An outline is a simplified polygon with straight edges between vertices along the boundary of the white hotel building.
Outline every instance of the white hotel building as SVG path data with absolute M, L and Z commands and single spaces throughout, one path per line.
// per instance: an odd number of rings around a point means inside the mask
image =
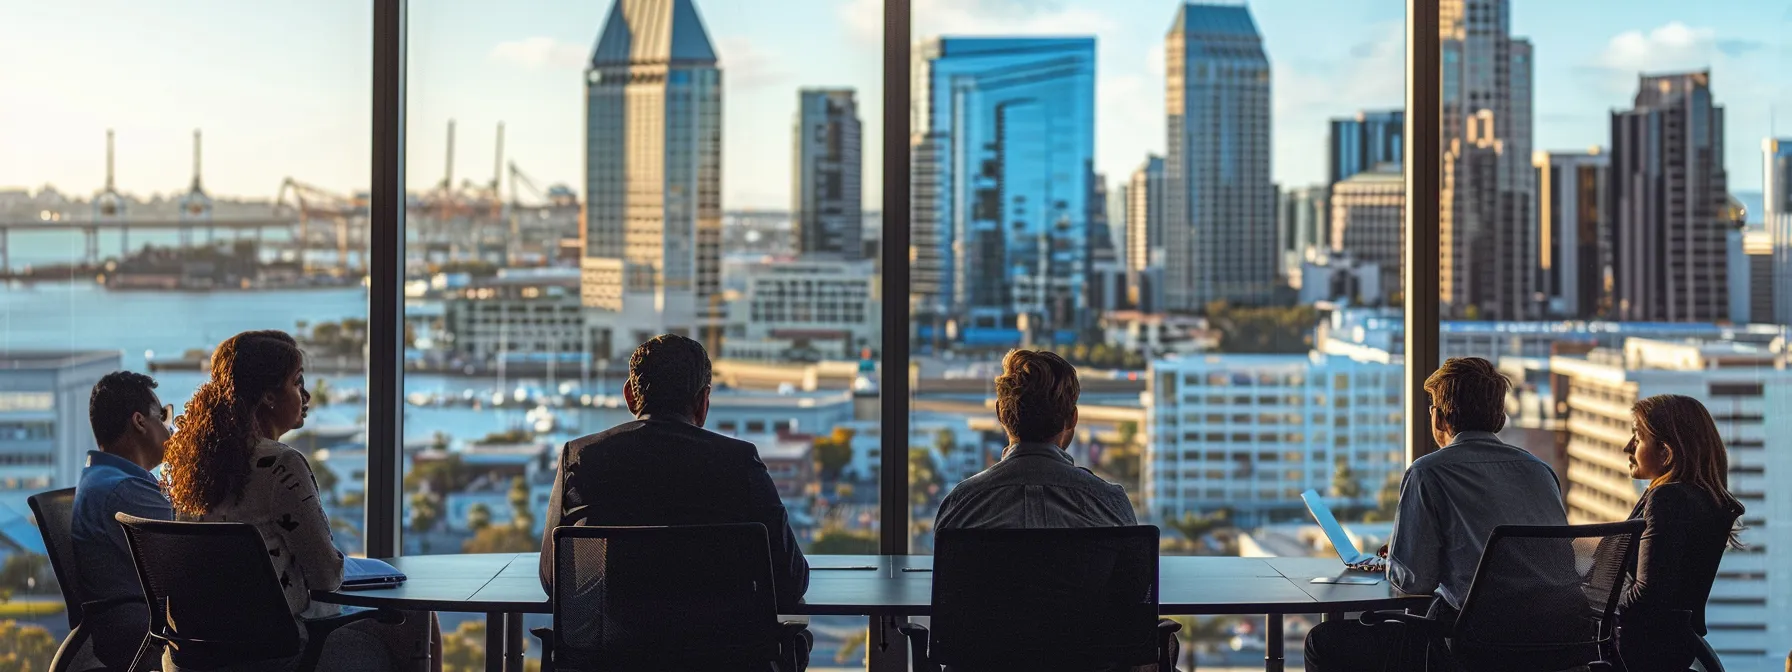
M 1403 363 L 1367 352 L 1354 357 L 1316 352 L 1303 355 L 1195 355 L 1155 360 L 1149 366 L 1149 383 L 1144 396 L 1148 441 L 1142 476 L 1145 517 L 1154 521 L 1231 508 L 1237 521 L 1247 526 L 1305 516 L 1299 493 L 1310 488 L 1329 494 L 1337 459 L 1343 458 L 1357 477 L 1362 495 L 1354 504 L 1370 507 L 1389 476 L 1404 470 L 1402 386 Z
M 1792 432 L 1782 409 L 1792 408 L 1792 381 L 1784 340 L 1768 345 L 1706 341 L 1674 342 L 1631 338 L 1619 348 L 1601 348 L 1582 356 L 1554 356 L 1549 363 L 1557 388 L 1566 388 L 1568 473 L 1567 501 L 1571 524 L 1627 519 L 1644 484 L 1630 480 L 1623 448 L 1631 436 L 1631 407 L 1637 399 L 1660 394 L 1682 394 L 1700 399 L 1712 413 L 1729 453 L 1729 486 L 1747 509 L 1743 519 L 1745 548 L 1726 552 L 1706 609 L 1709 641 L 1729 670 L 1779 670 L 1792 643 L 1792 624 L 1784 616 L 1792 611 L 1792 491 L 1784 485 L 1792 480 Z

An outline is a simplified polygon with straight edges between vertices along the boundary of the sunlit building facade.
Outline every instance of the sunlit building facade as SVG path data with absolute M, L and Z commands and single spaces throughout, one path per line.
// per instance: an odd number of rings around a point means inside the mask
M 804 89 L 799 92 L 799 104 L 793 135 L 792 223 L 798 252 L 804 255 L 826 254 L 846 259 L 858 259 L 864 254 L 862 199 L 862 134 L 855 92 L 850 89 Z
M 714 351 L 720 324 L 722 85 L 716 54 L 692 0 L 650 0 L 614 3 L 586 71 L 586 201 L 580 295 L 597 337 L 598 352 L 612 358 L 623 357 L 637 344 L 658 333 L 677 333 L 701 339 Z

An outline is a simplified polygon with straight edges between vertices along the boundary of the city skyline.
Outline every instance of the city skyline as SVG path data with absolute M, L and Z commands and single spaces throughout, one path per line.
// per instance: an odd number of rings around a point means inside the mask
M 190 180 L 188 144 L 194 127 L 208 134 L 206 187 L 218 198 L 268 198 L 285 175 L 346 192 L 364 188 L 367 170 L 368 48 L 369 13 L 356 6 L 286 8 L 257 13 L 223 5 L 196 5 L 179 15 L 121 3 L 95 2 L 38 11 L 0 28 L 0 60 L 43 64 L 0 74 L 0 150 L 0 188 L 38 188 L 48 183 L 69 194 L 88 196 L 103 184 L 103 130 L 119 129 L 119 190 L 134 195 L 183 193 Z M 456 174 L 486 182 L 495 123 L 507 122 L 506 153 L 541 183 L 580 184 L 579 124 L 580 73 L 609 4 L 531 0 L 499 12 L 450 7 L 411 13 L 409 175 L 412 189 L 424 191 L 442 178 L 446 119 L 460 121 Z M 1729 112 L 1725 142 L 1734 189 L 1758 192 L 1761 178 L 1751 150 L 1773 131 L 1768 110 L 1792 128 L 1781 33 L 1787 17 L 1777 3 L 1703 7 L 1692 15 L 1670 2 L 1632 2 L 1623 17 L 1523 0 L 1513 6 L 1512 33 L 1529 37 L 1537 49 L 1535 149 L 1581 149 L 1603 142 L 1607 112 L 1626 107 L 1638 73 L 1711 68 Z M 880 109 L 882 90 L 876 28 L 882 5 L 874 0 L 798 0 L 770 17 L 739 0 L 698 1 L 728 76 L 722 202 L 727 209 L 782 209 L 789 201 L 788 125 L 796 89 L 840 85 L 858 89 L 864 109 Z M 1403 80 L 1402 3 L 1360 0 L 1334 3 L 1261 3 L 1253 8 L 1269 53 L 1274 84 L 1273 177 L 1286 187 L 1324 182 L 1324 121 L 1363 109 L 1398 108 Z M 1176 3 L 1130 1 L 1125 12 L 1091 1 L 950 4 L 939 0 L 919 0 L 914 6 L 916 41 L 935 34 L 1093 35 L 1097 40 L 1096 168 L 1111 178 L 1128 174 L 1147 153 L 1163 153 L 1161 49 Z M 867 114 L 865 203 L 874 208 L 881 196 L 881 118 Z M 112 47 L 91 53 L 66 51 L 72 30 Z M 62 56 L 48 62 L 32 56 L 52 47 Z M 812 37 L 799 41 L 777 39 L 791 29 Z M 1585 25 L 1610 26 L 1609 32 L 1585 35 Z M 102 71 L 110 86 L 90 86 Z M 124 51 L 133 59 L 98 58 Z

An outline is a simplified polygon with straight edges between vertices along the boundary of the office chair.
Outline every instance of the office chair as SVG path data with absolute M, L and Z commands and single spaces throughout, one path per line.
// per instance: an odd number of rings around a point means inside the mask
M 543 643 L 543 671 L 672 669 L 741 670 L 796 672 L 812 641 L 803 622 L 779 622 L 767 530 L 761 523 L 646 527 L 559 527 L 554 529 L 553 626 L 531 630 Z
M 79 570 L 74 557 L 72 533 L 72 516 L 75 494 L 74 487 L 35 494 L 27 500 L 44 542 L 48 558 L 63 597 L 70 630 L 52 659 L 50 672 L 65 672 L 78 669 L 89 669 L 96 665 L 86 648 L 91 634 L 82 627 L 84 608 L 96 610 L 110 605 L 87 605 L 80 592 Z
M 1158 528 L 1149 526 L 1066 529 L 965 529 L 936 531 L 930 626 L 909 623 L 900 629 L 909 639 L 917 671 L 938 672 L 945 666 L 955 670 L 1085 670 L 1156 663 L 1161 671 L 1174 669 L 1171 641 L 1181 626 L 1158 617 Z
M 1359 620 L 1372 625 L 1400 623 L 1433 642 L 1433 651 L 1444 651 L 1453 668 L 1474 672 L 1553 672 L 1576 669 L 1624 671 L 1623 663 L 1614 650 L 1614 617 L 1626 570 L 1636 553 L 1636 541 L 1645 526 L 1641 519 L 1622 522 L 1574 526 L 1497 526 L 1490 536 L 1459 615 L 1451 622 L 1395 612 L 1364 612 Z
M 402 623 L 403 614 L 388 610 L 354 609 L 333 617 L 300 620 L 305 634 L 302 639 L 259 531 L 247 524 L 155 521 L 118 513 L 150 610 L 149 640 L 140 648 L 132 669 L 141 669 L 156 643 L 169 648 L 175 669 L 211 669 L 264 662 L 279 669 L 306 672 L 314 671 L 329 634 L 350 623 L 373 618 L 388 623 Z M 285 661 L 296 657 L 295 665 L 287 667 Z

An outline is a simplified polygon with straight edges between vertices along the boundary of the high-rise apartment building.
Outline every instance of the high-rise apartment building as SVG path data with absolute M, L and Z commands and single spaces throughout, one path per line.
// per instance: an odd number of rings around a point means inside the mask
M 1391 475 L 1404 470 L 1402 384 L 1403 363 L 1397 358 L 1311 354 L 1260 355 L 1252 354 L 1190 355 L 1149 362 L 1145 412 L 1147 444 L 1141 477 L 1145 517 L 1157 521 L 1180 518 L 1186 513 L 1207 514 L 1227 507 L 1246 526 L 1302 516 L 1300 493 L 1308 488 L 1329 491 L 1339 459 L 1355 474 L 1362 495 L 1350 505 L 1373 507 L 1376 493 Z
M 1792 469 L 1792 434 L 1779 430 L 1774 412 L 1792 403 L 1792 371 L 1788 371 L 1784 346 L 1743 344 L 1724 340 L 1669 341 L 1631 338 L 1619 348 L 1601 348 L 1581 356 L 1556 356 L 1549 359 L 1558 398 L 1565 399 L 1567 414 L 1567 500 L 1570 523 L 1608 522 L 1627 519 L 1645 484 L 1630 480 L 1625 447 L 1632 435 L 1631 407 L 1638 399 L 1659 394 L 1682 394 L 1699 399 L 1711 412 L 1729 455 L 1728 487 L 1747 509 L 1742 519 L 1744 548 L 1726 551 L 1706 608 L 1707 639 L 1729 669 L 1778 669 L 1792 643 L 1792 621 L 1771 616 L 1792 608 L 1792 530 L 1773 519 L 1792 505 L 1792 491 L 1778 486 Z
M 1328 163 L 1327 184 L 1332 185 L 1382 164 L 1402 165 L 1404 158 L 1404 110 L 1386 110 L 1382 111 L 1362 111 L 1352 118 L 1331 119 L 1328 146 Z
M 586 72 L 586 211 L 582 233 L 581 296 L 598 340 L 594 345 L 602 356 L 623 357 L 638 343 L 657 333 L 677 333 L 703 339 L 712 351 L 719 351 L 720 299 L 722 84 L 716 54 L 692 0 L 632 0 L 613 4 Z
M 1440 299 L 1444 316 L 1471 319 L 1526 319 L 1535 315 L 1534 284 L 1537 252 L 1533 235 L 1535 175 L 1530 164 L 1532 136 L 1532 48 L 1529 42 L 1510 35 L 1510 0 L 1447 0 L 1441 4 L 1442 108 L 1442 138 L 1443 165 L 1440 195 Z
M 1613 302 L 1616 319 L 1656 321 L 1723 321 L 1729 318 L 1727 232 L 1732 226 L 1724 158 L 1724 109 L 1714 103 L 1708 71 L 1695 72 L 1640 77 L 1633 109 L 1611 113 L 1611 170 L 1610 189 L 1614 278 Z
M 1315 249 L 1330 248 L 1328 187 L 1320 185 L 1285 189 L 1278 194 L 1277 225 L 1277 247 L 1281 272 L 1287 277 L 1289 286 L 1301 289 L 1301 268 Z
M 1586 152 L 1536 151 L 1533 156 L 1538 188 L 1538 290 L 1547 301 L 1546 314 L 1552 317 L 1586 319 L 1605 314 L 1611 254 L 1610 237 L 1611 223 L 1608 208 L 1610 157 L 1596 147 Z
M 914 53 L 916 247 L 931 247 L 939 255 L 938 301 L 957 340 L 980 345 L 1017 345 L 1025 340 L 1069 342 L 1094 319 L 1085 308 L 1085 274 L 1089 269 L 1093 188 L 1095 41 L 1086 38 L 940 38 L 923 42 Z M 923 227 L 933 238 L 921 239 Z
M 1165 294 L 1169 310 L 1200 310 L 1213 301 L 1223 300 L 1238 304 L 1266 304 L 1273 298 L 1277 275 L 1275 187 L 1271 179 L 1271 72 L 1260 34 L 1247 5 L 1190 4 L 1181 6 L 1166 39 L 1166 91 L 1168 152 L 1165 163 Z
M 1164 237 L 1164 200 L 1165 196 L 1164 158 L 1151 154 L 1131 175 L 1125 191 L 1126 209 L 1126 267 L 1130 273 L 1137 274 L 1153 266 L 1162 264 Z
M 1405 238 L 1404 211 L 1406 202 L 1404 175 L 1398 166 L 1384 163 L 1373 169 L 1355 174 L 1333 186 L 1330 200 L 1332 228 L 1331 249 L 1348 255 L 1355 261 L 1378 265 L 1381 276 L 1380 287 L 1391 300 L 1396 293 L 1403 292 L 1403 269 Z
M 797 252 L 804 255 L 826 254 L 845 259 L 856 259 L 863 256 L 862 169 L 862 134 L 855 93 L 852 89 L 805 89 L 800 91 L 793 138 L 792 221 Z
M 1774 322 L 1792 326 L 1792 139 L 1768 138 L 1763 141 L 1763 184 L 1764 218 L 1772 251 L 1771 277 L 1773 286 L 1787 290 L 1774 293 Z

